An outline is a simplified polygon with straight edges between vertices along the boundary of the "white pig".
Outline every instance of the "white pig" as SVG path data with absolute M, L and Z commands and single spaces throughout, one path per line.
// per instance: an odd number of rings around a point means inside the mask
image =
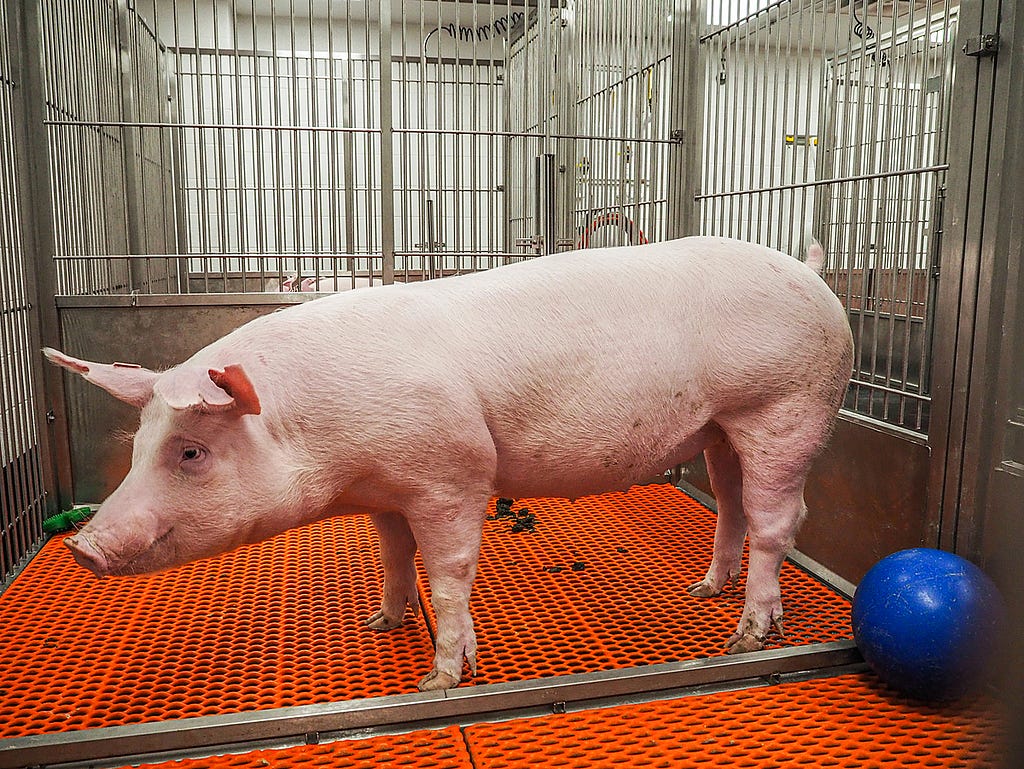
M 575 497 L 630 487 L 704 451 L 719 509 L 713 557 L 705 579 L 689 588 L 693 596 L 714 597 L 739 574 L 744 538 L 749 537 L 749 571 L 743 613 L 728 652 L 759 650 L 773 626 L 781 630 L 780 566 L 805 512 L 803 490 L 809 466 L 829 435 L 851 371 L 852 337 L 843 307 L 815 271 L 790 256 L 753 244 L 720 238 L 695 237 L 657 244 L 551 255 L 477 274 L 335 294 L 253 320 L 163 373 L 123 364 L 96 364 L 47 349 L 46 356 L 142 410 L 130 472 L 81 532 L 65 540 L 78 562 L 100 576 L 160 570 L 263 539 L 304 523 L 339 514 L 370 513 L 379 537 L 384 574 L 381 607 L 366 623 L 378 631 L 400 626 L 408 607 L 418 612 L 414 552 L 421 551 L 439 624 L 432 671 L 418 684 L 423 690 L 453 687 L 462 677 L 464 660 L 475 673 L 475 636 L 469 608 L 487 502 L 494 495 Z M 812 246 L 808 261 L 820 266 L 821 249 Z

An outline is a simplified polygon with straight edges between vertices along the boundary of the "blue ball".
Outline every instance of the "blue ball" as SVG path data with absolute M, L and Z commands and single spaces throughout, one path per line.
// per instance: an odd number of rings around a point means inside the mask
M 867 574 L 857 588 L 852 605 L 852 621 L 854 638 L 865 660 L 882 680 L 898 691 L 921 700 L 952 700 L 969 693 L 981 683 L 995 649 L 1003 619 L 1003 606 L 996 586 L 978 567 L 957 555 L 929 548 L 915 548 L 895 553 L 879 561 Z

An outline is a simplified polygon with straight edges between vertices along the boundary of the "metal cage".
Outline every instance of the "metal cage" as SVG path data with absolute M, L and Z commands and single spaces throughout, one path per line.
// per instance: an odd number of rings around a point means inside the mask
M 479 270 L 563 249 L 646 242 L 703 232 L 759 241 L 800 258 L 814 237 L 828 252 L 824 277 L 847 308 L 857 345 L 856 363 L 831 465 L 871 483 L 881 530 L 903 527 L 893 541 L 935 542 L 946 479 L 978 480 L 956 468 L 959 448 L 984 421 L 967 412 L 966 384 L 976 382 L 972 333 L 978 324 L 980 350 L 997 325 L 971 310 L 998 258 L 957 270 L 991 230 L 979 225 L 963 234 L 976 179 L 956 164 L 1005 139 L 993 129 L 960 135 L 954 109 L 981 111 L 968 90 L 999 64 L 993 28 L 1012 36 L 1015 16 L 949 0 L 649 0 L 426 0 L 375 4 L 348 0 L 35 0 L 4 7 L 0 88 L 2 288 L 4 523 L 2 571 L 7 573 L 37 539 L 43 509 L 100 498 L 109 479 L 81 481 L 96 463 L 113 477 L 128 452 L 109 434 L 120 415 L 41 365 L 35 350 L 42 342 L 152 366 L 168 365 L 250 317 L 323 292 Z M 846 514 L 834 482 L 811 492 Z M 951 456 L 944 471 L 930 453 Z M 913 511 L 895 521 L 897 504 Z

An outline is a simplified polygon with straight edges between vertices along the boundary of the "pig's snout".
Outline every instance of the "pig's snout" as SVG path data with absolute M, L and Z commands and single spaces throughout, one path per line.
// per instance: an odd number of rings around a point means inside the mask
M 95 547 L 89 539 L 79 534 L 63 539 L 64 543 L 71 551 L 77 563 L 93 572 L 98 577 L 103 577 L 109 573 L 109 564 L 103 553 Z

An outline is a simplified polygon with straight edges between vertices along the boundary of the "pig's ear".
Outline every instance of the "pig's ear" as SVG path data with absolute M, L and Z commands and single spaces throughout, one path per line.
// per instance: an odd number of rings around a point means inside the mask
M 52 362 L 81 375 L 86 380 L 104 389 L 117 398 L 131 405 L 142 408 L 151 400 L 155 381 L 159 374 L 134 364 L 115 363 L 111 364 L 103 364 L 86 361 L 71 357 L 51 348 L 43 348 L 44 355 Z
M 240 365 L 228 365 L 222 370 L 210 369 L 208 373 L 211 381 L 232 399 L 232 405 L 242 414 L 252 414 L 257 415 L 261 413 L 261 405 L 257 394 L 251 382 Z
M 259 414 L 261 410 L 259 399 L 250 381 L 240 365 L 228 365 L 224 369 L 184 368 L 179 367 L 164 373 L 156 387 L 158 394 L 173 408 L 179 410 L 195 410 L 207 412 L 222 412 L 233 411 L 239 414 Z

